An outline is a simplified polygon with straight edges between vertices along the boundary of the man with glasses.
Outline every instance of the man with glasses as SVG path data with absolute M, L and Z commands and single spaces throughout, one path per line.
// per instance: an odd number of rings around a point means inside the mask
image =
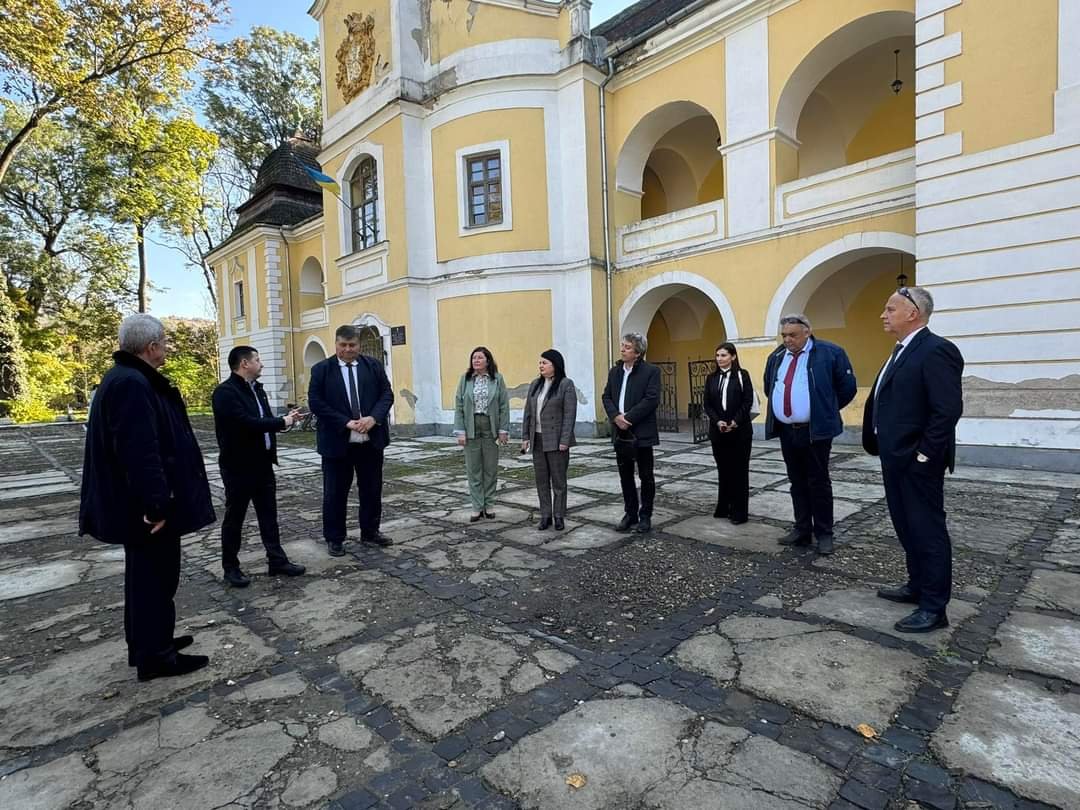
M 857 389 L 856 379 L 845 351 L 838 345 L 813 337 L 810 322 L 804 314 L 796 313 L 780 318 L 780 331 L 783 345 L 768 357 L 764 377 L 764 390 L 769 396 L 765 430 L 767 439 L 779 437 L 789 480 L 795 521 L 794 529 L 778 542 L 786 546 L 808 546 L 816 536 L 820 556 L 833 554 L 833 500 L 829 466 L 832 440 L 844 430 L 840 410 L 852 401 Z
M 957 346 L 926 328 L 934 306 L 931 294 L 920 287 L 901 287 L 888 299 L 881 317 L 885 331 L 898 340 L 878 375 L 864 411 L 863 444 L 868 453 L 879 456 L 890 516 L 906 557 L 907 581 L 898 587 L 879 589 L 877 596 L 886 600 L 915 605 L 915 611 L 894 625 L 899 632 L 922 633 L 948 626 L 946 607 L 951 595 L 951 545 L 944 508 L 944 473 L 954 467 L 956 425 L 962 413 L 962 377 L 964 362 Z

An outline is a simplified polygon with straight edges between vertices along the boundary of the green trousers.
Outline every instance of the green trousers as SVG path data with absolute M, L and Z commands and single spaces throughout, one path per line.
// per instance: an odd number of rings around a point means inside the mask
M 499 452 L 496 434 L 493 432 L 490 419 L 487 415 L 475 414 L 475 438 L 467 439 L 464 450 L 469 491 L 474 513 L 489 511 L 494 507 L 497 482 Z

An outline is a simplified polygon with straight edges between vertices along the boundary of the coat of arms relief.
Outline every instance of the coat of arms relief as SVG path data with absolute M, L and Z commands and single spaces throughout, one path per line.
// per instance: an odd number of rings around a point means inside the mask
M 346 102 L 351 101 L 371 85 L 377 61 L 374 32 L 375 22 L 371 14 L 350 13 L 345 20 L 348 33 L 336 52 L 338 63 L 336 83 Z

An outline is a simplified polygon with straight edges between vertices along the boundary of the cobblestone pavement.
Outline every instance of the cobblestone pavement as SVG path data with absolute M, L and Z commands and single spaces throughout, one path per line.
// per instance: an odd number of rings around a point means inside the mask
M 345 558 L 329 558 L 320 539 L 321 478 L 311 434 L 287 434 L 278 478 L 286 549 L 310 574 L 294 580 L 268 578 L 252 518 L 242 561 L 255 582 L 244 591 L 222 585 L 216 528 L 185 538 L 177 631 L 195 633 L 193 652 L 210 654 L 211 666 L 187 677 L 139 684 L 126 664 L 122 632 L 122 551 L 75 535 L 82 426 L 0 429 L 0 808 L 40 808 L 591 808 L 1003 808 L 1080 808 L 1080 475 L 963 468 L 946 485 L 955 550 L 955 594 L 948 631 L 908 638 L 891 630 L 904 608 L 874 598 L 875 587 L 902 580 L 904 564 L 887 518 L 876 463 L 850 447 L 836 451 L 837 554 L 829 558 L 776 545 L 792 515 L 777 445 L 754 445 L 750 523 L 739 527 L 711 518 L 715 475 L 709 449 L 670 436 L 659 449 L 657 509 L 651 536 L 621 536 L 610 529 L 622 512 L 612 457 L 602 441 L 574 448 L 567 530 L 538 532 L 530 463 L 509 449 L 503 453 L 500 503 L 495 520 L 468 523 L 462 455 L 451 440 L 397 440 L 387 456 L 384 530 L 399 542 L 386 550 L 348 543 Z M 209 456 L 215 443 L 204 418 L 197 429 Z

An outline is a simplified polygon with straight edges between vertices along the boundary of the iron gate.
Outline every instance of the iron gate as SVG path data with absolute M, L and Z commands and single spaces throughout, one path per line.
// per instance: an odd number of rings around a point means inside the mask
M 360 354 L 374 358 L 385 365 L 386 359 L 382 338 L 377 329 L 371 325 L 360 329 Z
M 708 377 L 716 367 L 715 360 L 699 360 L 688 362 L 690 386 L 689 413 L 693 438 L 694 443 L 699 443 L 709 440 L 709 420 L 704 408 L 705 383 Z
M 657 409 L 657 419 L 659 432 L 679 432 L 679 417 L 677 383 L 677 362 L 656 362 L 655 364 L 661 371 L 661 388 L 660 403 Z

